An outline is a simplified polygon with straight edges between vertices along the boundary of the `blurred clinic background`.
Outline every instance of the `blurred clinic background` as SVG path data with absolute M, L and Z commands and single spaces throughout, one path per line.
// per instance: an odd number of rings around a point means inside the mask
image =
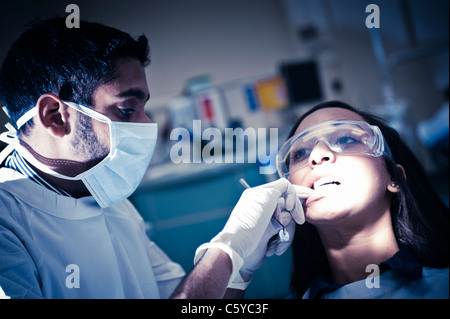
M 275 165 L 273 156 L 270 161 L 249 163 L 245 153 L 255 152 L 253 143 L 245 144 L 244 163 L 204 163 L 172 163 L 169 150 L 179 141 L 170 139 L 170 132 L 177 127 L 183 127 L 187 133 L 183 140 L 190 149 L 193 143 L 208 144 L 208 140 L 201 142 L 193 131 L 193 119 L 202 120 L 202 131 L 208 127 L 227 128 L 268 128 L 278 128 L 278 148 L 284 142 L 297 117 L 320 101 L 339 99 L 383 117 L 402 134 L 425 167 L 434 186 L 448 204 L 449 193 L 448 181 L 449 119 L 448 85 L 449 77 L 449 0 L 139 0 L 117 1 L 17 1 L 3 2 L 0 8 L 0 62 L 4 59 L 8 49 L 31 19 L 69 15 L 65 11 L 67 4 L 75 3 L 79 6 L 81 19 L 103 23 L 136 35 L 144 34 L 149 38 L 152 62 L 146 71 L 151 97 L 146 107 L 149 115 L 159 124 L 159 139 L 154 158 L 142 183 L 131 199 L 145 220 L 148 234 L 173 260 L 181 264 L 187 272 L 191 269 L 195 249 L 202 243 L 208 241 L 221 229 L 243 190 L 238 180 L 243 177 L 252 187 L 276 179 L 277 174 L 260 174 L 260 166 Z M 282 298 L 288 295 L 291 254 L 289 250 L 284 256 L 270 257 L 256 273 L 247 293 L 246 298 Z M 379 5 L 380 28 L 369 29 L 366 25 L 366 6 L 372 3 Z M 223 156 L 237 151 L 243 136 L 238 134 L 234 137 L 235 147 L 226 147 L 223 140 Z M 267 140 L 267 154 L 276 152 Z M 1 126 L 8 120 L 1 114 Z

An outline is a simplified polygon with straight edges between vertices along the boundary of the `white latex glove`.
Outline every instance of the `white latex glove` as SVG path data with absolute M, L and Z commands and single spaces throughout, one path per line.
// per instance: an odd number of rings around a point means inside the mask
M 303 206 L 301 206 L 302 212 L 301 218 L 294 220 L 289 212 L 286 208 L 286 204 L 289 208 L 290 203 L 285 203 L 282 198 L 280 198 L 274 216 L 281 224 L 285 226 L 286 231 L 289 235 L 289 240 L 286 242 L 282 242 L 279 237 L 274 238 L 274 240 L 270 241 L 267 249 L 266 256 L 269 257 L 275 254 L 279 256 L 285 252 L 289 247 L 293 240 L 295 232 L 296 224 L 303 224 L 305 220 L 303 209 Z M 310 188 L 302 186 L 291 184 L 295 188 L 298 199 L 303 203 L 314 191 Z M 277 223 L 279 227 L 276 229 L 280 230 L 282 226 Z M 266 231 L 270 232 L 272 230 L 268 229 Z
M 280 255 L 284 253 L 292 243 L 294 236 L 296 223 L 303 224 L 305 221 L 302 207 L 302 217 L 296 220 L 293 219 L 290 213 L 286 210 L 286 206 L 290 208 L 292 204 L 287 199 L 279 198 L 275 212 L 271 221 L 265 230 L 264 234 L 255 250 L 249 256 L 244 259 L 244 262 L 238 274 L 227 287 L 231 288 L 245 290 L 250 282 L 255 271 L 261 266 L 265 259 L 265 257 L 269 257 L 275 254 Z M 297 197 L 302 202 L 308 198 L 312 194 L 313 190 L 309 188 L 295 185 L 291 185 L 296 189 Z M 283 228 L 280 223 L 285 226 L 285 230 L 289 235 L 289 240 L 285 242 L 281 241 L 278 233 Z
M 296 189 L 290 182 L 283 178 L 273 182 L 245 190 L 237 204 L 233 210 L 223 230 L 208 243 L 202 245 L 197 249 L 194 260 L 195 265 L 204 254 L 208 248 L 216 247 L 222 249 L 230 256 L 232 263 L 232 274 L 230 278 L 230 283 L 237 276 L 245 258 L 249 256 L 259 245 L 263 237 L 270 237 L 277 234 L 276 227 L 270 228 L 266 234 L 269 224 L 278 204 L 278 201 L 281 197 L 285 199 L 285 207 L 295 221 L 299 223 L 304 223 L 304 218 L 303 209 L 297 196 Z M 265 248 L 267 248 L 267 241 Z

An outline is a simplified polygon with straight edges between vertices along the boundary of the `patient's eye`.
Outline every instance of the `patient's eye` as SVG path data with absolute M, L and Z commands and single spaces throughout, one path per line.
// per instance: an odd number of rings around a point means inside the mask
M 309 155 L 311 152 L 311 150 L 306 148 L 298 148 L 300 149 L 293 150 L 291 153 L 290 160 L 291 158 L 291 164 L 297 164 L 307 159 Z

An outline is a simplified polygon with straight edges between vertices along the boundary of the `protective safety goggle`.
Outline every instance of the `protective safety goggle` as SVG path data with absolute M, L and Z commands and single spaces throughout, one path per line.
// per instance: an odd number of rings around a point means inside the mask
M 310 155 L 318 142 L 322 142 L 331 150 L 336 153 L 344 155 L 361 154 L 377 157 L 385 156 L 392 160 L 392 154 L 380 130 L 377 126 L 371 125 L 363 121 L 349 120 L 335 120 L 318 124 L 296 134 L 287 140 L 280 149 L 277 156 L 277 169 L 280 176 L 288 179 L 292 173 L 308 164 Z

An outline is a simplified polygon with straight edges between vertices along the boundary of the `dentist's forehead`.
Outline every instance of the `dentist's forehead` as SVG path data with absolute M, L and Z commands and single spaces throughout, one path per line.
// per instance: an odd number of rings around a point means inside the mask
M 323 122 L 335 120 L 363 120 L 365 119 L 358 114 L 349 110 L 337 107 L 328 108 L 320 109 L 309 115 L 303 120 L 297 128 L 296 133 Z

